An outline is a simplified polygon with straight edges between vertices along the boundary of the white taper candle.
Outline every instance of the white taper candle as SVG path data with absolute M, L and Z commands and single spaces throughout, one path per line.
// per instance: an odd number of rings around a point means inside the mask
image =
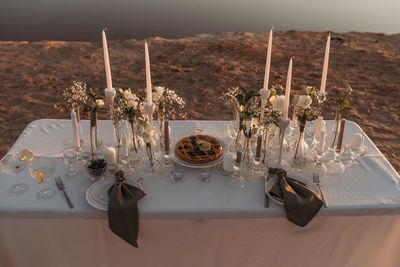
M 291 83 L 292 74 L 292 70 L 293 58 L 291 58 L 289 64 L 287 76 L 286 86 L 285 93 L 284 107 L 283 114 L 283 118 L 284 120 L 288 120 L 288 113 L 290 97 Z
M 329 60 L 330 46 L 330 42 L 331 37 L 330 33 L 327 39 L 325 51 L 325 54 L 324 59 L 322 76 L 321 83 L 320 92 L 321 94 L 325 94 L 326 90 L 326 85 L 328 66 Z
M 272 27 L 270 31 L 269 36 L 267 52 L 266 63 L 265 72 L 263 89 L 268 89 L 269 79 L 270 69 L 271 57 L 272 45 L 273 27 Z
M 128 138 L 126 134 L 125 133 L 122 137 L 122 157 L 124 157 L 124 158 L 128 157 L 128 153 L 129 149 L 128 144 L 129 144 L 128 142 Z
M 145 42 L 145 61 L 146 79 L 146 85 L 147 99 L 147 103 L 150 105 L 152 105 L 152 97 L 151 82 L 150 65 L 148 47 L 146 39 Z
M 106 76 L 107 87 L 108 89 L 112 89 L 112 81 L 110 65 L 108 49 L 107 41 L 105 33 L 105 28 L 102 32 L 103 49 L 104 55 L 104 60 Z

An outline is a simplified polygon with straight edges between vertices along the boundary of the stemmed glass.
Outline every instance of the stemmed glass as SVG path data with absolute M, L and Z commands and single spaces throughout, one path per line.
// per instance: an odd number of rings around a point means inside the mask
M 328 166 L 331 172 L 334 173 L 343 173 L 345 170 L 345 166 L 341 160 L 341 158 L 342 150 L 336 149 L 335 148 L 334 155 L 334 159 L 333 159 L 329 161 Z
M 29 163 L 28 167 L 32 178 L 36 179 L 39 184 L 43 184 L 44 188 L 37 193 L 37 197 L 40 199 L 49 199 L 55 196 L 56 190 L 53 188 L 49 188 L 48 185 L 48 179 L 45 179 L 50 176 L 54 174 L 55 168 L 55 161 L 51 159 L 43 158 L 35 158 Z
M 72 139 L 67 138 L 63 140 L 63 147 L 64 145 L 63 156 L 64 164 L 68 167 L 68 171 L 67 176 L 70 177 L 74 176 L 78 173 L 84 170 L 85 162 L 86 161 L 82 159 L 81 154 L 81 150 L 80 148 L 76 148 Z
M 348 149 L 350 153 L 350 157 L 351 159 L 349 163 L 348 162 L 347 167 L 355 167 L 359 166 L 359 162 L 357 160 L 361 155 L 365 153 L 366 149 L 365 145 L 364 144 L 364 137 L 362 134 L 358 133 L 353 133 L 351 140 L 349 144 Z

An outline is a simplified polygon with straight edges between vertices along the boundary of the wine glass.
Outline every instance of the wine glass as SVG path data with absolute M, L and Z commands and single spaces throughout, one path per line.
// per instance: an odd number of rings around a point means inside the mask
M 349 163 L 346 165 L 349 167 L 355 167 L 359 166 L 359 162 L 357 160 L 361 155 L 365 153 L 366 149 L 365 145 L 364 144 L 364 136 L 360 133 L 353 133 L 351 140 L 349 144 L 348 149 L 350 153 L 350 157 L 351 159 Z
M 49 182 L 47 178 L 53 174 L 55 170 L 55 161 L 51 159 L 45 158 L 35 158 L 29 163 L 28 167 L 32 178 L 36 179 L 39 184 L 43 184 L 44 188 L 37 193 L 37 197 L 40 199 L 48 199 L 53 198 L 56 192 L 57 191 L 53 188 L 48 187 L 48 182 Z

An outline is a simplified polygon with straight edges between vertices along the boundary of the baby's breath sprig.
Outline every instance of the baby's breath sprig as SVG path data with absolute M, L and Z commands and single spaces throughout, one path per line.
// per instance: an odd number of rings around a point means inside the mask
M 75 109 L 79 109 L 81 105 L 86 105 L 89 99 L 88 100 L 87 90 L 87 86 L 85 83 L 81 82 L 73 81 L 73 82 L 72 86 L 68 87 L 69 88 L 64 89 L 63 93 L 64 101 L 65 99 L 67 105 L 71 110 Z

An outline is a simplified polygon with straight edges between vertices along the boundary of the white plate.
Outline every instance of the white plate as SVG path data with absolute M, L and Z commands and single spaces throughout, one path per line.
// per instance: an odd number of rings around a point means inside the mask
M 266 192 L 270 199 L 276 203 L 283 206 L 284 205 L 283 201 L 280 200 L 270 195 L 269 192 L 274 184 L 277 183 L 278 179 L 275 175 L 274 177 L 267 179 L 269 180 L 265 182 L 266 184 L 265 189 L 266 187 Z M 297 176 L 289 175 L 289 178 L 291 178 L 300 182 L 304 183 L 309 189 L 313 191 L 317 194 L 320 195 L 320 192 L 317 186 L 311 181 Z
M 97 209 L 106 211 L 108 208 L 109 197 L 108 196 L 107 191 L 115 181 L 115 177 L 111 177 L 101 180 L 100 180 L 94 183 L 87 189 L 86 194 L 86 200 L 90 206 L 91 206 Z M 126 178 L 126 183 L 133 186 L 134 186 L 143 190 L 143 187 L 139 184 L 133 179 Z
M 221 144 L 223 152 L 219 158 L 213 161 L 208 163 L 198 164 L 190 163 L 182 160 L 175 155 L 175 147 L 177 142 L 172 145 L 173 149 L 171 157 L 172 161 L 182 166 L 190 168 L 209 168 L 214 166 L 222 162 L 223 162 L 224 157 L 225 143 L 218 138 L 211 136 L 212 137 L 218 140 Z

